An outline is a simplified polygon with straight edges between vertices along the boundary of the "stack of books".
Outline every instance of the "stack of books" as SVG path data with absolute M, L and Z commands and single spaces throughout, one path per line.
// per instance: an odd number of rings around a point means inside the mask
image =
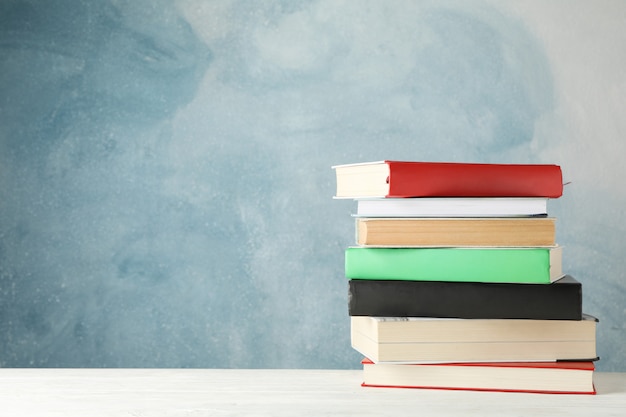
M 528 392 L 594 394 L 593 374 L 596 357 L 596 318 L 582 313 L 582 284 L 562 270 L 562 247 L 556 244 L 556 220 L 547 213 L 548 201 L 563 195 L 562 171 L 558 165 L 456 163 L 381 161 L 335 166 L 337 185 L 336 198 L 356 199 L 355 227 L 356 245 L 345 250 L 345 272 L 349 285 L 349 308 L 352 346 L 363 355 L 364 386 L 404 387 Z

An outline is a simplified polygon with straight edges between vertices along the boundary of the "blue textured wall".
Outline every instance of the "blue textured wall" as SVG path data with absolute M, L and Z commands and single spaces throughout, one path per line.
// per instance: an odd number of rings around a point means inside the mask
M 599 317 L 599 370 L 626 370 L 624 222 L 626 201 L 620 155 L 626 124 L 615 109 L 626 105 L 624 65 L 626 40 L 619 19 L 626 11 L 621 2 L 575 2 L 574 6 L 523 2 L 247 1 L 157 1 L 1 0 L 0 5 L 0 366 L 181 367 L 359 367 L 360 356 L 350 348 L 342 249 L 353 242 L 352 202 L 334 200 L 333 164 L 383 159 L 559 163 L 569 181 L 564 197 L 551 203 L 551 213 L 557 217 L 565 269 L 584 283 L 584 310 Z

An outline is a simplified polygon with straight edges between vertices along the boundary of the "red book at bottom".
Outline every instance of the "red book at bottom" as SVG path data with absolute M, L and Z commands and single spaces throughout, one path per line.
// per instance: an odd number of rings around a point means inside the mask
M 368 359 L 363 359 L 363 386 L 382 387 L 437 389 L 490 391 L 566 394 L 596 394 L 593 379 L 594 363 L 590 361 L 575 362 L 571 361 L 555 362 L 515 362 L 412 364 L 402 364 L 374 363 Z

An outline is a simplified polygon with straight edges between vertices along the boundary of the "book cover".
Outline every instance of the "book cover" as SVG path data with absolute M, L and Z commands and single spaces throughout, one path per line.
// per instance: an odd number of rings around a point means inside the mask
M 456 282 L 388 280 L 348 280 L 348 311 L 350 316 L 428 317 L 479 319 L 537 319 L 582 320 L 582 284 L 569 274 L 551 284 L 519 284 Z
M 438 162 L 396 161 L 387 160 L 375 162 L 332 166 L 336 173 L 337 188 L 336 198 L 391 197 L 401 198 L 414 197 L 538 197 L 557 198 L 562 195 L 563 185 L 561 168 L 557 165 L 531 164 L 493 164 Z
M 557 246 L 550 248 L 387 248 L 353 247 L 347 248 L 345 252 L 345 274 L 348 279 L 404 280 L 433 281 L 480 282 L 524 283 L 550 284 L 564 275 L 562 271 L 561 247 Z
M 530 361 L 535 362 L 565 360 L 587 361 L 596 359 L 596 335 L 597 319 L 585 314 L 582 320 L 473 319 L 420 318 L 351 316 L 351 339 L 352 347 L 364 356 L 376 363 L 480 362 L 507 362 Z
M 540 362 L 523 362 L 416 364 L 401 365 L 393 364 L 377 364 L 365 358 L 362 362 L 363 368 L 363 387 L 384 387 L 407 388 L 465 390 L 559 394 L 596 394 L 593 382 L 594 362 L 590 361 Z
M 355 219 L 356 245 L 370 246 L 407 247 L 415 246 L 420 247 L 457 247 L 461 246 L 496 247 L 548 247 L 556 245 L 556 222 L 554 218 L 492 218 L 359 218 Z

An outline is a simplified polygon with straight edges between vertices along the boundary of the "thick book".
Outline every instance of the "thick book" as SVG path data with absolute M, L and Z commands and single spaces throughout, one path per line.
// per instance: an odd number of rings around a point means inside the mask
M 548 198 L 500 197 L 480 197 L 476 198 L 468 197 L 456 198 L 452 197 L 444 198 L 378 198 L 358 199 L 355 217 L 531 217 L 544 217 L 548 215 Z
M 470 247 L 456 248 L 394 248 L 350 247 L 345 250 L 345 274 L 348 279 L 403 280 L 428 281 L 482 282 L 523 283 L 549 284 L 562 277 L 562 248 L 557 246 L 550 248 L 474 248 Z
M 369 280 L 349 280 L 348 299 L 348 311 L 350 316 L 426 317 L 481 319 L 527 319 L 582 320 L 582 284 L 569 274 L 551 284 L 513 284 L 491 283 L 425 281 Z
M 357 218 L 355 227 L 356 233 L 356 244 L 364 246 L 414 247 L 457 247 L 461 246 L 496 247 L 550 247 L 556 245 L 556 223 L 555 218 L 543 218 Z
M 553 394 L 588 394 L 592 395 L 596 393 L 593 381 L 594 361 L 524 362 L 419 364 L 376 364 L 365 358 L 362 362 L 363 368 L 363 387 L 385 387 L 487 391 L 540 393 Z
M 336 174 L 336 198 L 355 198 L 378 197 L 382 198 L 433 197 L 538 197 L 557 198 L 561 196 L 563 191 L 562 174 L 560 166 L 547 164 L 495 164 L 471 163 L 398 161 L 386 160 L 382 161 L 332 166 Z
M 545 361 L 568 360 L 586 361 L 596 359 L 596 331 L 597 319 L 584 314 L 583 320 L 470 319 L 351 316 L 351 343 L 353 348 L 364 356 L 377 363 L 490 362 Z

